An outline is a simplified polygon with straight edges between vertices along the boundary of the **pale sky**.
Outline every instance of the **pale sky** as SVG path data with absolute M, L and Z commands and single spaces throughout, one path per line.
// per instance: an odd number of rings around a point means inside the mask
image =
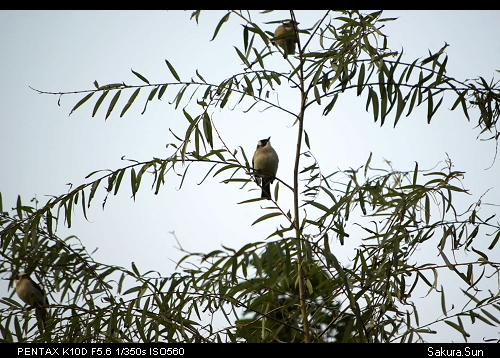
M 84 176 L 97 169 L 117 169 L 126 165 L 121 156 L 145 162 L 155 157 L 166 158 L 171 152 L 165 145 L 175 140 L 168 129 L 183 136 L 186 121 L 181 111 L 168 104 L 174 97 L 174 90 L 168 90 L 162 101 L 151 101 L 145 114 L 140 116 L 149 90 L 143 92 L 123 118 L 118 116 L 132 91 L 123 93 L 114 113 L 105 121 L 106 105 L 92 119 L 93 99 L 70 116 L 70 111 L 83 95 L 65 95 L 58 106 L 58 96 L 39 95 L 28 87 L 53 92 L 92 89 L 94 79 L 101 84 L 114 83 L 141 84 L 130 69 L 143 74 L 152 84 L 173 81 L 164 59 L 172 63 L 183 81 L 195 77 L 196 69 L 209 82 L 217 83 L 244 68 L 233 46 L 243 47 L 241 22 L 233 15 L 214 41 L 209 41 L 225 11 L 202 11 L 199 24 L 189 19 L 192 11 L 0 11 L 0 71 L 4 85 L 0 89 L 0 190 L 5 211 L 15 206 L 17 195 L 27 204 L 35 196 L 42 206 L 49 196 L 67 193 L 67 183 L 78 185 L 87 182 Z M 221 248 L 221 244 L 237 249 L 247 243 L 262 240 L 282 222 L 277 219 L 250 226 L 263 213 L 258 204 L 236 205 L 259 194 L 234 184 L 220 184 L 223 177 L 209 178 L 199 185 L 210 165 L 193 165 L 180 191 L 180 179 L 171 173 L 157 196 L 149 189 L 151 181 L 145 176 L 135 203 L 130 197 L 129 177 L 124 178 L 119 195 L 109 198 L 103 212 L 101 205 L 105 192 L 99 191 L 85 221 L 79 208 L 74 212 L 72 229 L 59 226 L 59 237 L 77 235 L 89 251 L 98 250 L 93 256 L 97 261 L 129 268 L 133 260 L 141 272 L 156 270 L 165 276 L 174 271 L 175 262 L 184 255 L 177 250 L 172 231 L 187 251 L 206 252 Z M 462 204 L 464 210 L 489 189 L 485 202 L 500 203 L 500 163 L 498 159 L 491 169 L 496 144 L 476 140 L 475 122 L 467 122 L 460 110 L 449 111 L 451 98 L 443 104 L 429 126 L 426 121 L 425 107 L 404 118 L 393 129 L 391 116 L 382 128 L 365 109 L 365 94 L 358 98 L 353 94 L 340 99 L 329 117 L 321 117 L 321 110 L 308 112 L 305 124 L 313 152 L 326 171 L 361 167 L 373 152 L 372 167 L 386 168 L 384 159 L 391 161 L 396 170 L 413 170 L 415 160 L 421 169 L 442 168 L 447 153 L 458 170 L 466 172 L 464 184 L 471 194 Z M 398 51 L 403 47 L 405 63 L 428 56 L 428 50 L 436 51 L 448 42 L 448 75 L 460 80 L 482 76 L 489 82 L 493 76 L 498 80 L 500 67 L 499 11 L 386 11 L 382 17 L 400 17 L 396 22 L 387 23 L 383 31 L 388 37 L 388 47 Z M 242 105 L 233 110 L 215 111 L 213 117 L 226 144 L 232 148 L 243 147 L 248 157 L 252 155 L 258 140 L 269 136 L 280 157 L 279 178 L 292 185 L 296 129 L 291 117 L 275 110 L 242 112 L 248 108 Z M 468 330 L 472 335 L 470 342 L 480 342 L 483 337 L 499 336 L 498 329 L 479 323 Z M 298 11 L 296 15 L 301 27 L 311 27 L 324 13 L 320 11 Z M 427 336 L 428 341 L 462 341 L 461 335 L 441 324 L 438 336 Z M 254 21 L 270 21 L 290 18 L 287 12 L 280 11 L 265 16 L 252 13 Z M 279 97 L 281 105 L 296 110 L 298 97 L 285 97 L 285 91 Z M 268 64 L 281 71 L 288 70 L 282 58 L 276 53 Z M 279 200 L 291 204 L 291 193 L 282 185 Z M 440 316 L 439 295 L 435 293 L 437 305 L 430 318 Z M 498 244 L 494 252 L 489 252 L 491 261 L 500 261 Z M 352 250 L 360 242 L 349 242 L 339 250 Z M 7 295 L 7 281 L 2 281 L 0 295 Z M 274 31 L 274 25 L 262 25 L 265 30 Z

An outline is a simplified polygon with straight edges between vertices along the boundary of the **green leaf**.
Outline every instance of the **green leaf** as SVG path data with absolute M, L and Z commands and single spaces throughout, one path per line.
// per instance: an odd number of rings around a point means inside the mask
M 202 74 L 199 74 L 198 70 L 196 70 L 196 74 L 202 81 L 202 82 L 206 83 L 205 79 L 200 75 Z
M 333 108 L 338 98 L 338 94 L 335 94 L 333 97 L 332 101 L 327 105 L 323 111 L 323 116 L 329 115 L 328 114 Z
M 231 85 L 227 88 L 226 93 L 222 101 L 221 100 L 220 108 L 224 108 L 227 103 L 228 100 L 232 92 L 231 87 L 232 87 Z
M 124 117 L 123 116 L 133 103 L 138 95 L 140 91 L 140 88 L 137 88 L 134 92 L 129 99 L 127 103 L 124 107 L 120 115 L 120 117 Z
M 253 88 L 252 83 L 246 75 L 243 77 L 247 86 L 245 92 L 252 96 L 254 95 L 254 91 Z
M 384 124 L 385 120 L 385 118 L 388 112 L 387 109 L 387 104 L 388 100 L 387 93 L 384 89 L 381 94 L 380 105 L 381 103 L 380 110 L 381 122 L 381 126 Z
M 398 122 L 403 111 L 406 103 L 404 100 L 399 88 L 397 88 L 397 107 L 395 120 L 394 125 L 394 128 Z
M 92 117 L 94 117 L 98 109 L 105 98 L 109 92 L 107 89 L 106 91 L 104 91 L 96 103 L 93 110 Z
M 364 63 L 362 63 L 360 69 L 360 71 L 358 77 L 357 92 L 357 96 L 358 96 L 362 93 L 364 82 L 365 72 L 365 68 Z
M 132 168 L 131 171 L 131 186 L 132 194 L 135 198 L 135 194 L 137 191 L 137 178 L 135 170 L 135 168 Z
M 240 166 L 236 164 L 228 164 L 217 170 L 213 175 L 213 177 L 215 177 L 221 173 L 229 169 L 239 168 Z M 251 199 L 251 201 L 257 200 L 261 200 L 259 199 Z M 241 202 L 244 203 L 246 202 Z M 213 167 L 212 168 L 213 170 Z
M 314 88 L 314 94 L 316 102 L 320 105 L 321 105 L 321 99 L 318 88 L 316 85 Z
M 365 164 L 364 174 L 365 178 L 367 176 L 367 172 L 372 159 L 372 154 L 374 153 L 370 152 L 370 154 Z
M 360 205 L 363 215 L 367 215 L 366 214 L 365 202 L 363 193 L 360 189 L 359 194 L 359 199 Z
M 430 123 L 433 113 L 433 99 L 432 92 L 430 89 L 428 92 L 428 96 L 427 100 L 428 100 L 427 118 L 427 122 Z
M 78 108 L 83 104 L 89 99 L 90 99 L 95 92 L 92 92 L 87 95 L 74 106 L 69 115 L 70 115 Z
M 426 193 L 425 198 L 425 205 L 424 212 L 425 220 L 426 224 L 428 224 L 430 220 L 430 201 L 428 196 Z
M 410 102 L 410 106 L 406 115 L 407 116 L 409 116 L 412 111 L 414 107 L 417 96 L 417 95 L 419 91 L 417 88 L 413 88 L 413 94 Z M 410 92 L 406 99 L 407 99 L 411 92 L 410 90 Z
M 481 309 L 481 312 L 489 318 L 495 322 L 499 325 L 500 325 L 500 322 L 497 318 L 487 311 L 483 309 Z
M 90 193 L 88 201 L 88 207 L 90 207 L 90 203 L 92 200 L 101 181 L 101 179 L 99 179 L 93 183 L 91 187 Z
M 244 29 L 243 33 L 244 41 L 244 47 L 246 53 L 248 49 L 248 28 L 245 24 L 243 27 Z
M 83 190 L 81 191 L 82 197 L 82 202 L 81 202 L 83 214 L 85 219 L 88 220 L 86 213 L 86 208 L 85 203 L 86 205 L 85 195 L 85 191 Z M 50 213 L 50 210 L 47 211 Z M 83 188 L 83 184 L 81 187 Z
M 236 283 L 237 281 L 237 270 L 238 266 L 237 255 L 233 256 L 231 260 L 232 262 L 232 270 L 231 275 L 233 283 Z
M 278 85 L 281 85 L 280 74 L 273 72 L 272 71 L 271 76 L 275 81 Z
M 441 305 L 442 311 L 445 316 L 447 315 L 447 311 L 446 307 L 445 296 L 443 286 L 441 286 Z
M 230 16 L 230 12 L 228 12 L 219 22 L 214 33 L 213 38 L 209 41 L 213 41 L 217 35 L 220 29 L 225 22 L 227 22 Z
M 458 317 L 459 324 L 446 320 L 445 323 L 449 325 L 454 328 L 462 334 L 464 338 L 465 339 L 470 336 L 465 330 L 461 321 L 460 317 Z
M 257 34 L 261 37 L 262 41 L 266 44 L 266 47 L 269 43 L 269 39 L 267 35 L 254 23 L 251 23 L 249 24 L 253 26 L 248 28 L 249 31 Z
M 148 101 L 152 101 L 154 98 L 159 88 L 159 86 L 157 86 L 155 87 L 151 90 L 149 97 L 148 95 Z
M 235 46 L 233 46 L 237 52 L 238 55 L 243 62 L 247 67 L 251 67 L 250 63 L 248 61 L 243 53 L 241 53 L 241 51 Z
M 150 84 L 150 82 L 143 76 L 137 72 L 136 72 L 131 69 L 132 73 L 134 74 L 140 79 L 144 82 L 148 84 Z
M 213 148 L 212 126 L 210 119 L 210 118 L 207 112 L 204 112 L 203 115 L 203 128 L 205 136 L 205 137 L 212 148 Z
M 444 73 L 445 71 L 446 73 L 446 67 L 448 59 L 448 56 L 446 56 L 443 62 L 439 67 L 439 70 L 435 83 L 436 86 L 440 84 L 442 81 L 442 77 Z
M 106 120 L 109 116 L 114 108 L 120 96 L 121 92 L 121 90 L 119 90 L 115 95 L 111 101 L 111 102 L 108 109 L 105 119 Z
M 157 92 L 160 87 L 159 86 L 155 86 L 151 91 L 145 104 L 143 111 L 141 113 L 142 116 L 145 112 L 147 108 L 148 102 L 153 100 Z
M 323 68 L 322 66 L 318 66 L 318 70 L 317 70 L 313 79 L 310 85 L 315 87 L 317 86 L 319 77 L 321 76 L 323 72 Z
M 262 56 L 260 54 L 255 48 L 253 48 L 255 56 L 256 56 L 258 62 L 262 69 L 265 69 Z M 275 76 L 278 77 L 277 83 L 278 82 L 279 84 L 279 80 L 280 81 L 278 76 L 275 75 L 277 74 L 271 73 L 271 77 L 274 78 Z M 272 86 L 272 83 L 269 84 Z M 253 37 L 252 38 L 253 40 Z
M 23 218 L 22 212 L 23 212 L 22 208 L 22 204 L 21 197 L 19 194 L 17 198 L 16 209 L 19 220 L 22 220 Z
M 183 96 L 188 86 L 189 85 L 186 85 L 182 87 L 182 88 L 177 94 L 175 98 L 175 109 L 177 109 Z
M 195 19 L 198 25 L 198 21 L 201 11 L 202 10 L 198 10 L 194 11 L 191 15 L 190 20 L 194 17 L 195 17 Z
M 168 60 L 165 60 L 168 67 L 170 71 L 174 77 L 178 82 L 181 82 L 180 78 L 174 68 L 170 63 Z
M 255 198 L 242 201 L 237 203 L 238 204 L 245 204 L 259 201 L 263 201 L 262 200 L 259 196 L 259 198 Z
M 270 213 L 262 216 L 252 223 L 252 226 L 258 223 L 259 222 L 263 221 L 276 216 L 280 216 L 282 214 L 278 212 L 273 212 L 275 213 Z
M 324 205 L 319 203 L 315 201 L 308 201 L 307 203 L 325 212 L 325 213 L 329 213 L 330 209 L 325 206 Z
M 414 162 L 416 163 L 415 166 L 413 177 L 413 185 L 416 185 L 417 184 L 418 168 L 418 162 Z
M 307 279 L 305 280 L 306 286 L 310 295 L 312 295 L 314 291 L 313 290 L 312 284 L 309 279 Z
M 126 169 L 121 169 L 117 177 L 116 183 L 115 184 L 114 195 L 116 195 L 120 186 L 122 179 L 126 171 Z
M 310 147 L 309 138 L 307 133 L 304 129 L 304 133 L 305 143 L 309 150 L 311 149 Z
M 135 274 L 139 277 L 141 276 L 139 271 L 136 266 L 134 262 L 131 263 L 132 267 L 132 268 Z
M 415 67 L 416 63 L 419 60 L 417 59 L 410 65 L 409 69 L 408 73 L 407 73 L 405 81 L 408 82 L 410 76 L 412 72 Z
M 374 121 L 376 122 L 378 118 L 378 114 L 379 108 L 378 98 L 376 93 L 374 90 L 370 88 L 369 93 L 369 95 L 373 104 L 373 111 Z
M 166 84 L 162 86 L 158 94 L 158 100 L 162 100 L 161 99 L 168 86 L 167 84 Z
M 72 219 L 72 211 L 73 201 L 73 197 L 69 197 L 67 201 L 67 203 L 65 203 L 65 219 L 69 228 L 71 227 Z
M 492 242 L 488 248 L 488 250 L 490 250 L 494 248 L 498 241 L 500 237 L 500 229 L 495 236 L 494 240 Z
M 46 215 L 46 220 L 47 230 L 49 234 L 49 235 L 53 235 L 53 230 L 52 225 L 53 217 L 51 211 L 52 210 L 47 210 Z M 85 199 L 82 200 L 82 205 L 84 206 Z M 0 210 L 1 213 L 3 211 L 1 210 Z M 1 200 L 1 195 L 0 198 Z

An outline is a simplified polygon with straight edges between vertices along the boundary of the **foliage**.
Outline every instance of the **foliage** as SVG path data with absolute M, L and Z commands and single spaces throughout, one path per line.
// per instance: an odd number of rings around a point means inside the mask
M 91 180 L 49 200 L 38 209 L 23 204 L 20 196 L 12 213 L 0 211 L 2 258 L 0 270 L 3 274 L 24 270 L 33 273 L 51 295 L 51 319 L 45 331 L 33 323 L 33 315 L 12 298 L 1 299 L 7 308 L 1 311 L 0 329 L 2 341 L 145 342 L 411 342 L 425 340 L 425 334 L 437 333 L 431 326 L 442 320 L 468 338 L 462 319 L 500 326 L 499 293 L 483 291 L 487 279 L 498 275 L 499 263 L 493 262 L 475 245 L 478 239 L 492 238 L 487 250 L 493 250 L 500 236 L 500 226 L 491 218 L 480 217 L 481 199 L 471 205 L 465 213 L 458 213 L 452 196 L 467 194 L 461 183 L 464 173 L 455 170 L 449 157 L 441 171 L 421 171 L 416 163 L 413 171 L 371 168 L 371 155 L 363 167 L 324 174 L 309 148 L 314 140 L 306 134 L 306 111 L 314 106 L 321 108 L 324 116 L 328 116 L 344 93 L 353 92 L 366 98 L 366 108 L 382 126 L 392 118 L 394 126 L 421 104 L 426 107 L 429 124 L 447 94 L 455 100 L 452 110 L 460 109 L 468 120 L 476 120 L 481 135 L 489 140 L 498 140 L 499 88 L 483 79 L 460 81 L 447 75 L 445 46 L 425 58 L 408 63 L 402 62 L 402 51 L 391 51 L 382 30 L 385 20 L 380 11 L 365 15 L 356 11 L 328 12 L 310 28 L 297 30 L 298 55 L 286 58 L 290 72 L 273 71 L 265 62 L 282 49 L 272 46 L 272 33 L 265 31 L 244 12 L 230 11 L 217 24 L 213 37 L 233 18 L 243 25 L 243 47 L 235 47 L 236 54 L 243 63 L 243 71 L 211 84 L 196 70 L 196 80 L 182 81 L 171 62 L 165 61 L 174 81 L 153 84 L 142 74 L 132 71 L 142 83 L 136 86 L 119 83 L 100 85 L 94 81 L 95 89 L 75 92 L 85 94 L 70 113 L 95 99 L 92 116 L 104 111 L 106 120 L 117 108 L 122 94 L 132 92 L 120 113 L 121 117 L 136 103 L 140 91 L 149 91 L 142 114 L 149 102 L 161 99 L 169 91 L 174 93 L 172 104 L 185 122 L 185 134 L 176 135 L 169 158 L 139 162 L 111 171 L 96 171 L 86 176 Z M 206 175 L 223 176 L 223 182 L 246 186 L 256 182 L 245 150 L 226 147 L 215 125 L 216 112 L 244 105 L 246 113 L 261 105 L 294 116 L 297 130 L 297 146 L 293 184 L 281 183 L 293 190 L 294 207 L 284 207 L 278 202 L 279 184 L 267 209 L 253 224 L 279 216 L 287 221 L 262 242 L 252 242 L 238 249 L 227 248 L 208 253 L 189 253 L 179 262 L 177 272 L 167 276 L 151 271 L 142 273 L 134 264 L 131 270 L 94 261 L 76 237 L 58 238 L 56 228 L 61 221 L 71 228 L 72 216 L 79 205 L 84 218 L 100 187 L 106 190 L 103 204 L 122 189 L 123 179 L 129 177 L 133 197 L 139 192 L 144 174 L 152 177 L 155 195 L 166 182 L 165 177 L 173 171 L 182 173 L 181 186 L 190 166 L 203 162 L 212 164 Z M 441 292 L 443 316 L 430 324 L 421 324 L 411 295 L 422 289 Z M 447 270 L 462 282 L 461 289 L 470 302 L 456 313 L 447 307 L 441 274 Z M 269 94 L 289 88 L 299 93 L 301 101 L 298 110 L 283 107 Z M 353 259 L 343 257 L 336 252 L 349 239 L 358 243 Z M 419 263 L 414 258 L 417 250 L 433 251 L 440 261 Z M 213 315 L 222 315 L 228 324 L 221 328 L 208 323 Z M 359 233 L 346 232 L 347 220 L 358 224 Z M 258 203 L 261 199 L 250 199 L 241 204 Z M 197 10 L 192 16 L 198 22 L 202 17 Z M 458 253 L 467 253 L 469 260 L 462 260 Z M 103 104 L 110 93 L 110 100 L 106 110 Z M 217 148 L 215 138 L 220 137 L 222 145 Z

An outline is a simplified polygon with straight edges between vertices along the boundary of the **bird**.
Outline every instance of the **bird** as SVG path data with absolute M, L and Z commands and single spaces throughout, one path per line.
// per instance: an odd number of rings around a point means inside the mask
M 284 53 L 284 58 L 286 59 L 288 54 L 295 55 L 295 45 L 297 41 L 295 30 L 298 24 L 298 23 L 292 20 L 286 21 L 275 30 L 274 35 L 274 40 L 275 44 L 279 46 L 283 49 Z
M 262 188 L 261 198 L 271 199 L 270 189 L 270 185 L 274 180 L 278 169 L 279 159 L 275 149 L 271 146 L 270 137 L 269 138 L 258 141 L 257 147 L 252 160 L 252 165 L 255 172 L 254 174 L 257 178 L 262 180 L 261 186 Z
M 25 303 L 30 306 L 35 308 L 37 316 L 41 317 L 44 322 L 47 315 L 47 311 L 46 307 L 49 303 L 46 295 L 42 288 L 35 282 L 30 278 L 28 273 L 21 272 L 14 276 L 14 280 L 16 285 L 15 290 L 19 298 Z

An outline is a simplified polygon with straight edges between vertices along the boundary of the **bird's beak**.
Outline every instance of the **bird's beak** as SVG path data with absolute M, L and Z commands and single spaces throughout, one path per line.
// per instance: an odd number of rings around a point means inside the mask
M 268 140 L 269 141 L 271 137 L 269 137 Z

